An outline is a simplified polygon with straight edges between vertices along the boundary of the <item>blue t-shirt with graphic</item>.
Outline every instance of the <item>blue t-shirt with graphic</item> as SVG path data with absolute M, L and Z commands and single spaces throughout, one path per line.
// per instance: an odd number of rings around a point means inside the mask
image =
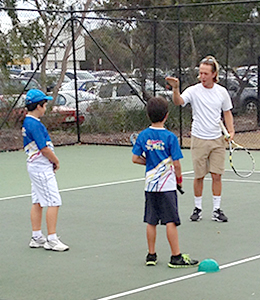
M 171 191 L 176 190 L 176 179 L 173 161 L 183 158 L 182 154 L 177 137 L 175 134 L 164 128 L 159 128 L 149 127 L 143 131 L 139 134 L 135 145 L 132 150 L 133 154 L 140 156 L 144 153 L 146 157 L 146 166 L 145 191 L 154 192 Z
M 36 162 L 40 164 L 50 164 L 49 160 L 41 154 L 40 150 L 47 146 L 54 152 L 54 148 L 47 130 L 45 126 L 40 121 L 40 120 L 30 115 L 27 115 L 23 123 L 22 131 L 24 148 L 25 152 L 28 156 L 27 160 L 30 164 L 30 162 Z

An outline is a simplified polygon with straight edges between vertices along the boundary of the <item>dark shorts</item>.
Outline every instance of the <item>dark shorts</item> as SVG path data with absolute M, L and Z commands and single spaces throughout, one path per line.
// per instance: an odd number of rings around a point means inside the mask
M 145 192 L 145 199 L 146 199 L 145 203 L 144 222 L 149 223 L 147 224 L 155 225 L 159 224 L 159 220 L 161 225 L 165 225 L 171 222 L 175 223 L 176 226 L 180 225 L 180 221 L 179 217 L 178 210 L 177 196 L 176 191 L 170 191 L 166 192 Z

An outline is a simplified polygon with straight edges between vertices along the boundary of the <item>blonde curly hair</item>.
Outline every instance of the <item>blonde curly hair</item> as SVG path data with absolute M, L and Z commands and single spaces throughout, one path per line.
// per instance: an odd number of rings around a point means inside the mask
M 219 82 L 219 65 L 217 61 L 214 56 L 207 56 L 201 60 L 199 64 L 199 66 L 202 64 L 208 65 L 212 66 L 212 72 L 216 72 L 216 76 L 213 79 L 213 80 L 215 83 Z M 200 76 L 198 76 L 198 79 L 200 79 Z

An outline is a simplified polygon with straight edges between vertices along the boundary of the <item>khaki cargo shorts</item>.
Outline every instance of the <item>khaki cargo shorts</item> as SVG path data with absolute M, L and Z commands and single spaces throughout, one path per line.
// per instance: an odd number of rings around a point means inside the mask
M 209 140 L 202 139 L 192 136 L 191 139 L 191 152 L 195 177 L 196 178 L 202 178 L 208 173 L 223 174 L 225 167 L 225 141 L 223 136 L 217 139 Z

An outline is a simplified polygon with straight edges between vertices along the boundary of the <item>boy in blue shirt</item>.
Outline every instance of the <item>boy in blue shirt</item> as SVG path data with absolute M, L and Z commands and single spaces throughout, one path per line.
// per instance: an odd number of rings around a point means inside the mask
M 156 228 L 160 220 L 161 225 L 166 225 L 167 238 L 171 249 L 171 257 L 168 266 L 172 268 L 189 267 L 198 265 L 198 261 L 192 259 L 186 254 L 181 254 L 179 247 L 177 226 L 180 225 L 178 210 L 176 187 L 177 184 L 182 185 L 181 165 L 179 161 L 183 156 L 176 135 L 164 128 L 164 124 L 168 116 L 168 101 L 162 97 L 153 97 L 147 101 L 147 113 L 152 123 L 151 126 L 140 133 L 134 146 L 132 159 L 133 163 L 141 164 L 146 166 L 145 185 L 145 205 L 144 220 L 147 224 L 147 231 L 146 229 L 148 248 L 148 253 L 146 259 L 146 266 L 156 265 L 157 261 L 157 255 L 155 250 L 156 234 Z M 145 152 L 145 157 L 141 155 Z
M 60 241 L 56 233 L 56 227 L 58 214 L 58 210 L 62 203 L 57 184 L 55 173 L 59 168 L 59 161 L 54 152 L 54 148 L 46 128 L 41 122 L 39 118 L 43 116 L 46 110 L 47 101 L 54 99 L 51 97 L 46 95 L 41 91 L 37 89 L 30 89 L 26 96 L 25 102 L 28 112 L 23 123 L 22 132 L 23 137 L 24 149 L 28 157 L 27 160 L 27 168 L 31 182 L 32 202 L 31 215 L 32 237 L 28 247 L 35 248 L 43 248 L 47 250 L 60 251 L 64 251 L 69 250 L 69 247 Z M 41 230 L 42 216 L 42 211 L 43 207 L 47 207 L 46 218 L 47 228 L 48 234 L 47 238 L 43 235 Z

